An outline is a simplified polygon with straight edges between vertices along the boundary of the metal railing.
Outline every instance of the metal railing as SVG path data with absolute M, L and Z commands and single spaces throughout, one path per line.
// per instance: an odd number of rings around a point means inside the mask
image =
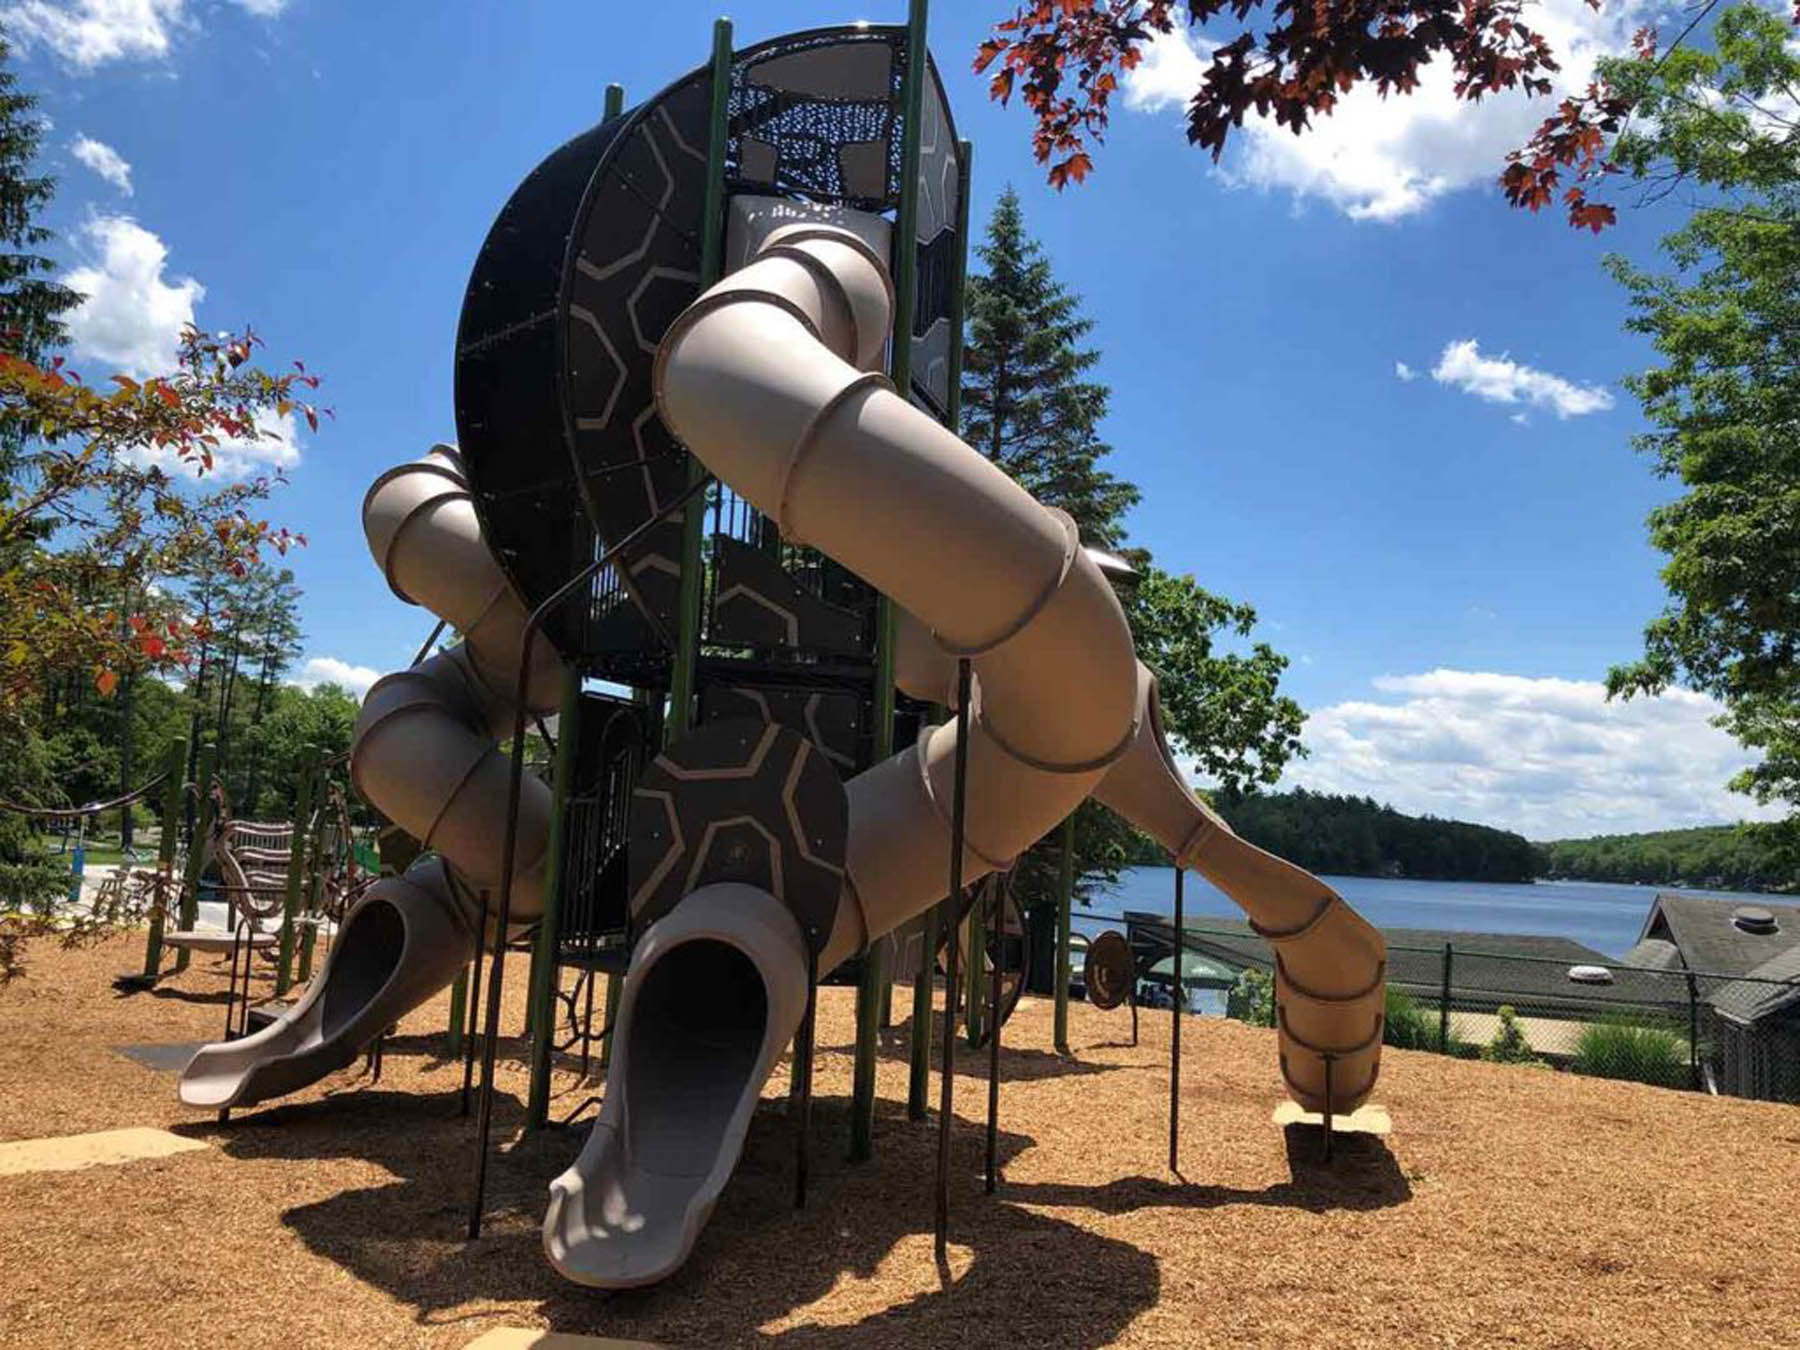
M 1448 942 L 1430 947 L 1389 943 L 1384 1041 L 1394 1047 L 1756 1099 L 1800 1103 L 1800 981 L 1675 968 L 1664 970 L 1491 950 Z M 1189 921 L 1183 930 L 1182 948 L 1239 971 L 1236 985 L 1222 996 L 1225 1015 L 1268 1026 L 1273 1023 L 1272 956 L 1266 944 L 1242 926 Z M 1126 927 L 1138 957 L 1140 982 L 1146 982 L 1146 953 L 1173 946 L 1175 928 L 1166 920 L 1088 912 L 1078 918 Z

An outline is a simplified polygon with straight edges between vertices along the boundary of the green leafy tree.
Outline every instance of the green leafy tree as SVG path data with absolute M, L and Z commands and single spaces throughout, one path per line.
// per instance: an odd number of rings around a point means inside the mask
M 1649 336 L 1661 363 L 1627 380 L 1652 428 L 1636 440 L 1659 476 L 1680 485 L 1681 493 L 1649 516 L 1650 540 L 1668 559 L 1662 573 L 1671 603 L 1647 628 L 1642 659 L 1611 671 L 1608 689 L 1617 695 L 1655 693 L 1677 682 L 1713 695 L 1726 705 L 1721 724 L 1762 758 L 1732 784 L 1764 802 L 1800 803 L 1800 109 L 1800 53 L 1785 22 L 1755 4 L 1741 4 L 1719 16 L 1712 50 L 1682 48 L 1659 63 L 1613 62 L 1605 75 L 1629 93 L 1640 114 L 1615 151 L 1620 165 L 1653 196 L 1681 189 L 1700 201 L 1684 226 L 1663 241 L 1673 269 L 1659 275 L 1611 258 L 1608 266 L 1631 294 L 1631 329 Z

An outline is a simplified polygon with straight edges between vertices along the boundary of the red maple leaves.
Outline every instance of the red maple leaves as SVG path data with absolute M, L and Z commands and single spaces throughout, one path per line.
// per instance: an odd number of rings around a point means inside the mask
M 975 71 L 991 71 L 990 96 L 1004 104 L 1018 91 L 1036 121 L 1032 148 L 1054 187 L 1083 181 L 1093 169 L 1088 146 L 1104 139 L 1113 95 L 1156 37 L 1173 33 L 1178 16 L 1195 27 L 1227 15 L 1241 26 L 1266 5 L 1271 23 L 1259 37 L 1248 29 L 1210 49 L 1210 61 L 1188 105 L 1188 140 L 1220 159 L 1232 131 L 1252 112 L 1300 134 L 1358 85 L 1371 84 L 1384 96 L 1416 90 L 1422 69 L 1441 54 L 1452 64 L 1456 96 L 1471 101 L 1508 89 L 1548 97 L 1559 67 L 1548 41 L 1522 18 L 1528 0 L 1182 0 L 1024 0 L 977 51 Z M 1509 155 L 1500 182 L 1509 203 L 1535 212 L 1560 197 L 1572 225 L 1597 232 L 1616 221 L 1613 207 L 1589 200 L 1584 184 L 1610 171 L 1604 151 L 1630 111 L 1625 99 L 1601 82 L 1577 97 L 1566 97 L 1525 146 Z M 1633 36 L 1633 50 L 1641 60 L 1656 59 L 1656 30 L 1645 28 Z

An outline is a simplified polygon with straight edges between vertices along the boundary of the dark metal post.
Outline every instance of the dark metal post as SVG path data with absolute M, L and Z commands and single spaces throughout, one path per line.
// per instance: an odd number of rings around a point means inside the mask
M 728 104 L 732 58 L 732 24 L 722 17 L 714 23 L 710 73 L 707 173 L 703 203 L 700 274 L 702 289 L 719 281 L 723 268 L 724 172 L 729 131 Z M 684 508 L 680 583 L 677 620 L 677 649 L 671 673 L 670 703 L 663 733 L 665 746 L 686 733 L 691 724 L 699 644 L 703 586 L 702 561 L 704 510 Z M 706 470 L 697 457 L 688 455 L 689 487 L 707 478 Z
M 534 947 L 528 1003 L 532 1041 L 526 1122 L 527 1130 L 540 1129 L 547 1121 L 558 971 L 563 874 L 564 816 L 575 768 L 582 682 L 580 673 L 572 667 L 566 670 L 559 713 L 544 892 L 545 904 Z
M 1072 812 L 1061 826 L 1056 927 L 1056 936 L 1053 1047 L 1058 1054 L 1070 1054 L 1068 1039 L 1069 989 L 1071 975 L 1072 905 L 1074 872 L 1075 816 Z
M 641 523 L 566 581 L 531 612 L 520 634 L 521 655 L 514 693 L 514 724 L 510 750 L 508 799 L 503 841 L 500 888 L 495 928 L 494 959 L 491 965 L 486 1000 L 482 1082 L 480 1086 L 474 1184 L 469 1210 L 468 1237 L 472 1240 L 480 1235 L 486 1174 L 506 940 L 510 922 L 517 849 L 517 836 L 524 769 L 524 750 L 534 640 L 545 620 L 582 587 L 635 544 L 666 516 L 695 502 L 711 481 L 709 474 L 693 480 L 657 514 Z
M 913 979 L 909 1073 L 908 1117 L 920 1122 L 927 1117 L 932 1012 L 935 977 L 936 949 L 938 944 L 940 903 L 927 910 L 922 923 L 920 965 Z
M 807 1003 L 794 1046 L 794 1075 L 798 1090 L 791 1097 L 795 1110 L 796 1137 L 795 1208 L 805 1208 L 809 1169 L 809 1142 L 816 1018 L 817 970 L 816 966 L 817 954 L 809 950 Z
M 1184 871 L 1177 860 L 1174 870 L 1174 935 L 1170 1097 L 1169 1106 L 1169 1170 L 1178 1174 L 1179 1095 L 1180 1077 L 1182 1015 L 1185 996 L 1184 966 L 1185 950 L 1184 907 Z
M 994 956 L 990 981 L 988 1110 L 986 1134 L 986 1160 L 985 1189 L 988 1194 L 995 1193 L 997 1182 L 997 1124 L 1001 1059 L 1001 988 L 1004 975 L 1004 954 L 1005 950 L 1003 877 L 1001 873 L 992 873 L 988 882 L 991 916 L 989 928 Z
M 1440 1012 L 1440 1053 L 1448 1054 L 1449 1045 L 1450 1004 L 1451 996 L 1453 951 L 1451 943 L 1446 942 L 1444 946 L 1442 969 Z
M 1697 982 L 1690 972 L 1686 978 L 1689 1000 L 1690 1073 L 1692 1089 L 1698 1091 L 1703 1085 L 1698 1046 L 1698 1028 L 1699 1024 Z
M 280 931 L 275 989 L 276 997 L 284 995 L 290 987 L 295 953 L 295 937 L 306 873 L 310 819 L 312 812 L 313 774 L 309 768 L 301 772 L 297 785 L 295 821 L 290 839 L 290 854 L 285 882 L 282 922 Z
M 935 1250 L 938 1261 L 947 1260 L 948 1206 L 948 1184 L 953 1106 L 956 989 L 958 980 L 959 926 L 955 919 L 962 892 L 969 720 L 972 674 L 971 661 L 965 657 L 958 661 L 957 743 L 955 748 L 948 893 L 951 907 L 946 960 L 946 1000 L 943 1018 L 939 1132 L 935 1184 Z
M 143 976 L 148 980 L 155 980 L 160 973 L 167 907 L 172 886 L 175 859 L 185 795 L 183 775 L 186 753 L 185 743 L 175 743 L 167 749 L 163 768 L 167 778 L 158 851 L 158 880 L 150 919 Z
M 481 908 L 478 920 L 477 945 L 472 965 L 465 968 L 463 978 L 466 982 L 467 994 L 467 1021 L 459 1040 L 463 1048 L 463 1080 L 461 1089 L 459 1114 L 465 1117 L 469 1114 L 469 1103 L 473 1074 L 481 998 L 481 981 L 486 950 L 486 939 L 489 922 L 489 894 L 484 890 L 480 896 Z
M 1328 1052 L 1322 1055 L 1325 1074 L 1325 1097 L 1322 1117 L 1324 1133 L 1324 1161 L 1328 1163 L 1332 1161 L 1334 1148 L 1334 1069 L 1336 1055 Z
M 918 177 L 921 149 L 927 10 L 926 0 L 911 0 L 905 66 L 901 95 L 902 125 L 900 195 L 893 237 L 895 298 L 890 353 L 890 375 L 902 399 L 910 397 L 913 317 L 917 285 Z M 872 945 L 864 951 L 856 1001 L 849 1153 L 851 1163 L 871 1158 L 879 1028 L 884 988 L 892 989 L 881 948 Z M 895 619 L 892 601 L 884 593 L 877 601 L 875 663 L 873 678 L 873 758 L 878 763 L 893 754 Z

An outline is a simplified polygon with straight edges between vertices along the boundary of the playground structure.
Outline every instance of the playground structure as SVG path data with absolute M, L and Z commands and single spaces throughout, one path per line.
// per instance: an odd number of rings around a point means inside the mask
M 716 28 L 713 60 L 628 113 L 614 94 L 605 119 L 546 158 L 508 202 L 474 266 L 457 345 L 458 448 L 442 446 L 377 478 L 362 507 L 371 553 L 395 593 L 440 615 L 464 640 L 376 683 L 361 710 L 350 767 L 357 790 L 431 854 L 361 893 L 305 995 L 266 1029 L 201 1049 L 180 1080 L 183 1102 L 223 1110 L 281 1096 L 348 1064 L 393 1022 L 459 976 L 486 946 L 532 930 L 533 1123 L 543 1123 L 560 968 L 611 974 L 606 1092 L 584 1148 L 551 1189 L 544 1244 L 555 1268 L 582 1284 L 621 1288 L 662 1280 L 685 1261 L 734 1167 L 766 1079 L 792 1043 L 803 1197 L 814 991 L 822 974 L 861 961 L 853 1133 L 865 1149 L 873 1082 L 872 1026 L 890 956 L 914 974 L 913 1114 L 923 1117 L 935 951 L 956 990 L 967 890 L 988 896 L 989 1044 L 997 1065 L 1012 930 L 994 876 L 1093 795 L 1159 840 L 1180 869 L 1197 869 L 1240 903 L 1275 949 L 1280 1077 L 1303 1109 L 1348 1114 L 1370 1094 L 1380 1065 L 1384 960 L 1382 938 L 1318 879 L 1237 839 L 1185 783 L 1159 723 L 1155 675 L 1136 660 L 1107 559 L 956 435 L 970 165 L 924 45 L 924 3 L 906 25 L 820 29 L 733 51 L 728 25 Z M 555 777 L 548 784 L 522 770 L 526 719 L 557 711 Z M 952 1069 L 954 997 L 945 1007 L 938 1195 L 941 1252 Z M 491 1086 L 503 960 L 490 970 L 482 1081 Z M 482 1094 L 473 1228 L 478 1228 L 491 1094 Z M 1057 979 L 1067 983 L 1067 918 Z

